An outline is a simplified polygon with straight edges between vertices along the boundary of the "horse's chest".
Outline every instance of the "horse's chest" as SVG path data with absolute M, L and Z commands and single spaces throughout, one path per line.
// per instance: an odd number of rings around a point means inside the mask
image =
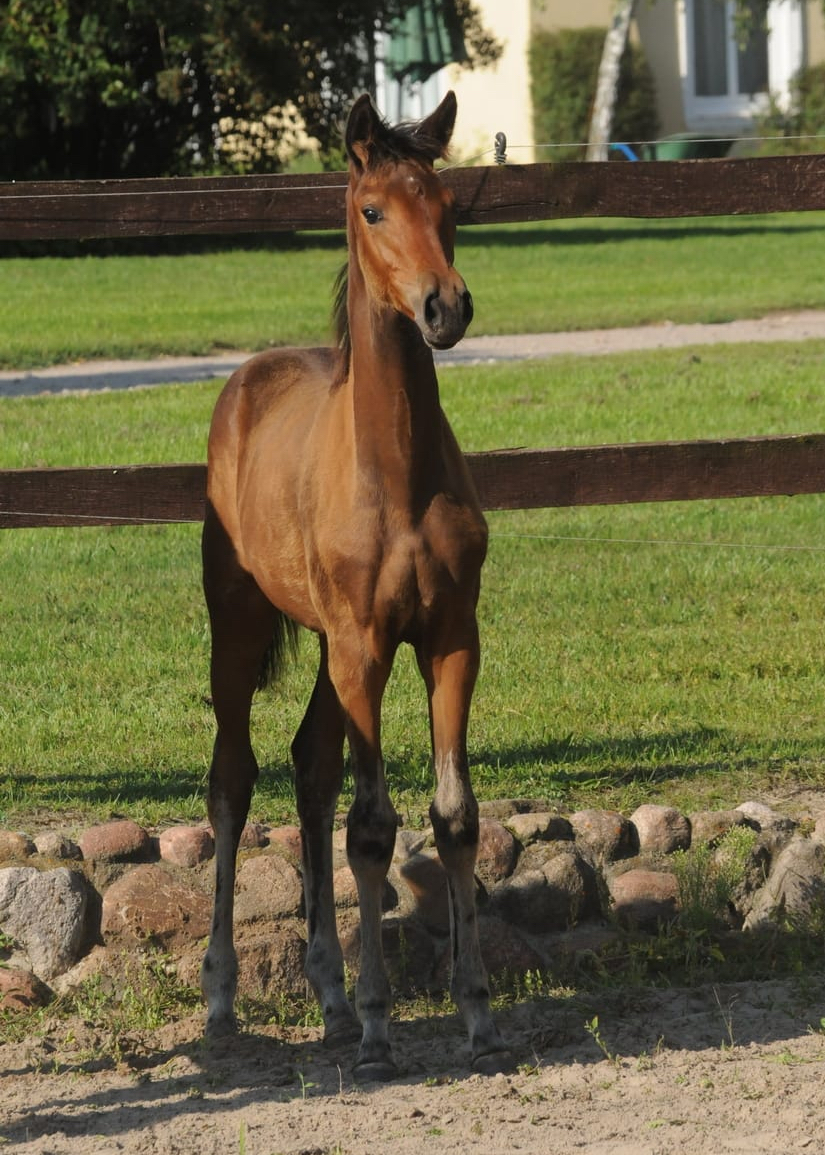
M 451 607 L 476 601 L 486 536 L 483 525 L 469 533 L 464 523 L 454 526 L 425 527 L 420 530 L 401 532 L 386 538 L 360 559 L 350 557 L 347 569 L 352 580 L 349 588 L 350 608 L 361 625 L 373 625 L 387 638 L 408 639 L 427 626 L 428 621 L 450 612 Z

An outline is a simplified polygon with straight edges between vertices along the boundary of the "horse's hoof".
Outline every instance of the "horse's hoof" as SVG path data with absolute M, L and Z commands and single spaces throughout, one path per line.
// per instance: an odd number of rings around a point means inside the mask
M 515 1069 L 515 1061 L 510 1051 L 505 1048 L 474 1056 L 472 1063 L 472 1068 L 474 1073 L 485 1075 L 507 1074 Z
M 351 1019 L 340 1019 L 337 1023 L 326 1026 L 323 1039 L 324 1046 L 331 1049 L 356 1044 L 360 1042 L 362 1035 L 362 1027 L 359 1020 L 354 1015 Z
M 394 1080 L 399 1074 L 398 1068 L 391 1058 L 355 1063 L 353 1074 L 356 1083 L 379 1082 L 388 1082 Z
M 238 1034 L 239 1028 L 237 1018 L 233 1012 L 225 1012 L 218 1014 L 210 1014 L 207 1018 L 204 1033 L 206 1040 L 210 1042 L 231 1037 Z

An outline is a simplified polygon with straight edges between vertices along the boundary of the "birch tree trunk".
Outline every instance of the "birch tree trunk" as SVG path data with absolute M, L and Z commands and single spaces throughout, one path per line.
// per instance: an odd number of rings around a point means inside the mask
M 618 85 L 620 62 L 627 42 L 630 24 L 637 0 L 615 0 L 615 9 L 611 25 L 606 36 L 598 76 L 596 93 L 590 121 L 586 161 L 606 161 L 612 125 Z

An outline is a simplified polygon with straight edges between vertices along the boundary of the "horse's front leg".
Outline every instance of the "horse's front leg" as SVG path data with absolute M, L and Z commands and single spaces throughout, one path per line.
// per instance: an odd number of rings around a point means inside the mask
M 355 795 L 347 820 L 347 857 L 357 885 L 360 913 L 360 961 L 356 992 L 356 1010 L 362 1026 L 362 1037 L 354 1068 L 354 1075 L 361 1080 L 387 1080 L 398 1074 L 389 1043 L 391 991 L 384 960 L 382 937 L 382 899 L 384 884 L 394 850 L 397 816 L 387 791 L 380 740 L 380 715 L 382 699 L 391 665 L 369 657 L 362 637 L 350 641 L 330 638 L 329 669 L 343 712 L 352 761 Z
M 452 955 L 451 993 L 465 1021 L 469 1034 L 473 1068 L 480 1073 L 495 1073 L 512 1068 L 512 1057 L 494 1022 L 490 1011 L 488 982 L 480 951 L 476 911 L 474 871 L 479 837 L 478 806 L 470 782 L 466 742 L 469 709 L 479 664 L 479 645 L 475 615 L 454 618 L 431 632 L 416 648 L 418 663 L 428 689 L 437 790 L 430 811 L 437 849 L 448 878 Z

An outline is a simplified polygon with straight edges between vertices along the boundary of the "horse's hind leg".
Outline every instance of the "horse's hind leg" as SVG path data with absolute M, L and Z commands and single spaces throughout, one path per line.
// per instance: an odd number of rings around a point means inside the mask
M 306 973 L 321 1006 L 325 1025 L 325 1043 L 335 1044 L 359 1039 L 361 1030 L 346 995 L 343 960 L 337 929 L 334 903 L 332 857 L 332 830 L 337 800 L 342 786 L 343 770 L 344 716 L 328 673 L 326 639 L 322 637 L 319 672 L 309 705 L 292 747 L 296 776 L 296 797 L 301 826 L 304 887 L 308 934 Z
M 356 1078 L 363 1080 L 386 1080 L 397 1074 L 389 1042 L 391 991 L 384 960 L 382 937 L 382 894 L 395 843 L 397 817 L 387 792 L 380 741 L 380 709 L 391 665 L 366 656 L 363 635 L 355 632 L 330 642 L 330 675 L 341 705 L 352 759 L 355 797 L 347 818 L 347 856 L 358 888 L 361 941 L 359 974 L 356 989 L 356 1008 L 363 1032 L 354 1067 Z
M 210 1037 L 231 1033 L 238 1029 L 233 1006 L 237 984 L 237 960 L 233 939 L 234 890 L 237 848 L 246 819 L 258 768 L 249 737 L 250 708 L 264 656 L 273 635 L 277 612 L 252 579 L 238 564 L 233 546 L 210 505 L 204 523 L 203 544 L 204 587 L 212 630 L 211 687 L 217 729 L 208 787 L 208 811 L 215 837 L 215 899 L 209 943 L 201 971 L 201 986 L 208 1008 L 206 1032 Z
M 479 661 L 477 628 L 474 617 L 468 616 L 463 623 L 458 617 L 417 646 L 418 664 L 428 688 L 437 787 L 430 814 L 439 856 L 447 874 L 450 905 L 452 956 L 451 993 L 463 1016 L 469 1033 L 473 1068 L 480 1073 L 494 1073 L 512 1068 L 512 1059 L 490 1013 L 488 982 L 480 951 L 476 913 L 474 872 L 479 836 L 478 806 L 470 783 L 466 744 L 468 714 Z

